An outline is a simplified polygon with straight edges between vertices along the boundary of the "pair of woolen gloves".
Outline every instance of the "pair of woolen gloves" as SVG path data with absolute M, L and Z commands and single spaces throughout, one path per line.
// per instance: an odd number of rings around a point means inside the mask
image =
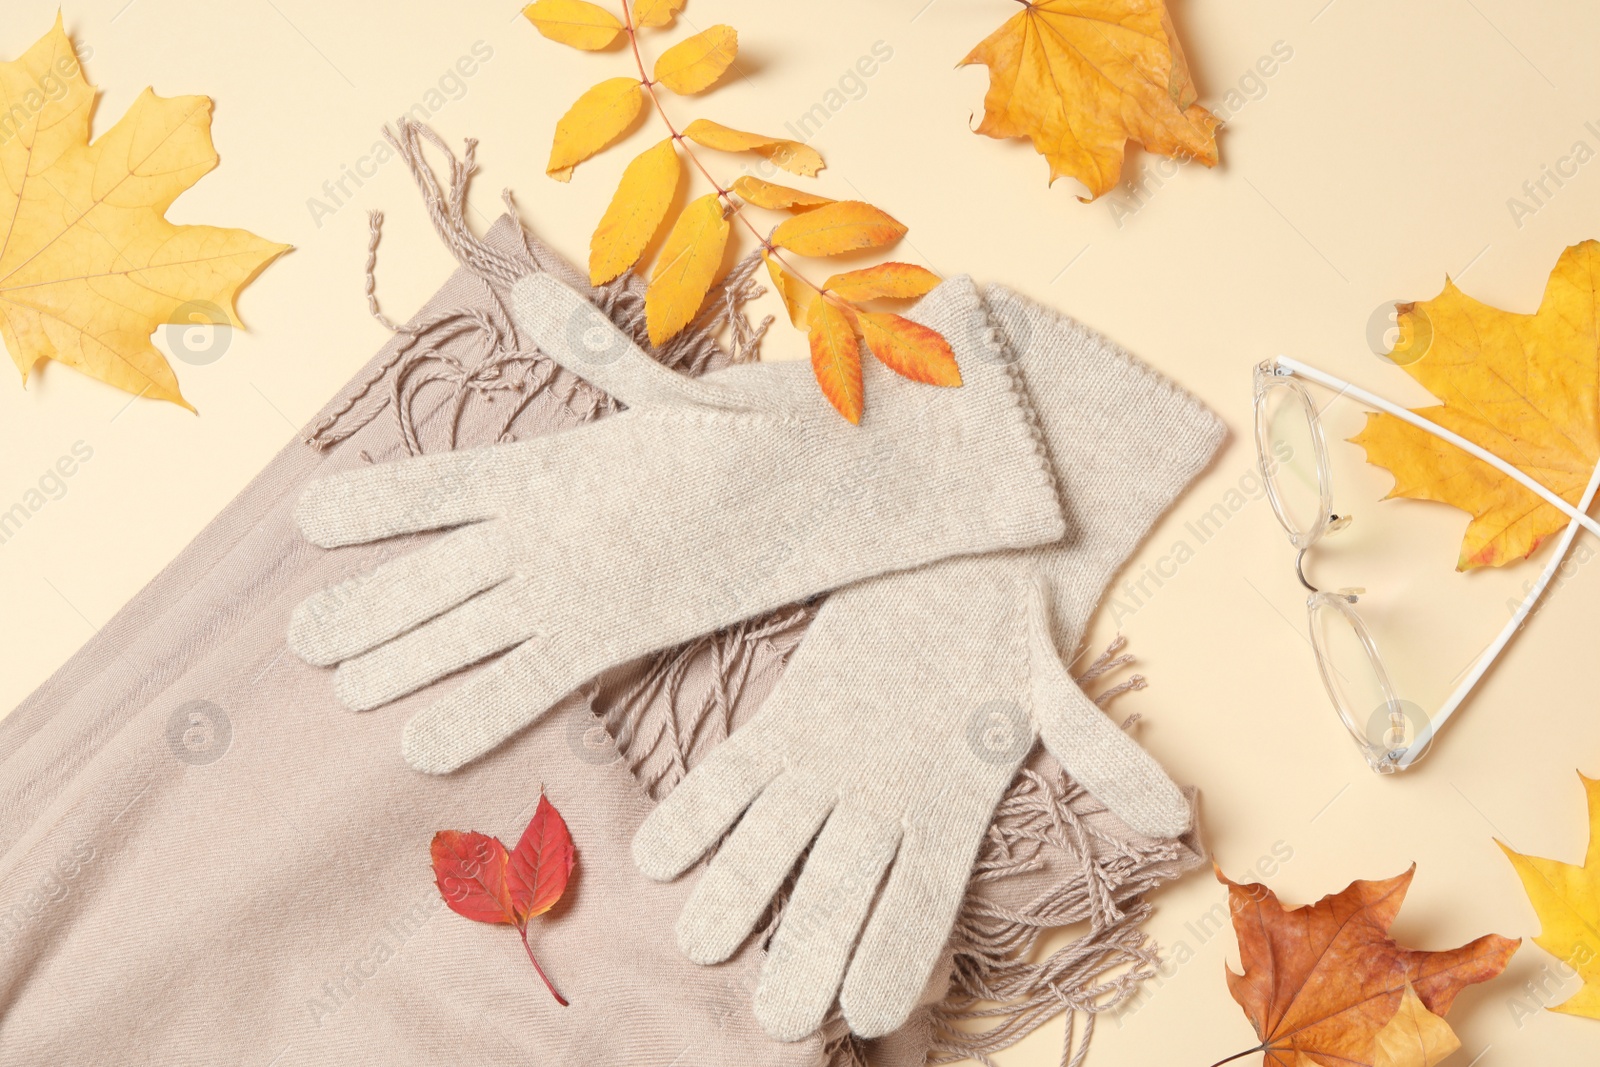
M 447 774 L 507 741 L 599 671 L 797 601 L 830 592 L 766 704 L 689 774 L 647 819 L 633 843 L 637 866 L 653 880 L 674 879 L 715 848 L 678 922 L 681 949 L 703 965 L 724 961 L 749 937 L 800 856 L 806 857 L 764 961 L 753 1011 L 774 1038 L 798 1040 L 820 1027 L 837 994 L 850 1029 L 867 1038 L 897 1029 L 915 1006 L 948 938 L 993 811 L 1039 737 L 1069 773 L 1136 832 L 1170 838 L 1188 829 L 1192 808 L 1160 766 L 1078 688 L 1065 664 L 1112 575 L 1219 446 L 1224 429 L 1203 405 L 1100 337 L 997 286 L 981 295 L 965 276 L 941 284 L 911 314 L 950 340 L 964 383 L 956 389 L 912 384 L 873 364 L 865 373 L 870 406 L 858 427 L 830 409 L 803 363 L 748 363 L 690 379 L 652 360 L 580 294 L 541 272 L 512 286 L 517 326 L 554 360 L 618 399 L 626 410 L 549 436 L 346 472 L 310 486 L 297 516 L 307 539 L 330 548 L 437 529 L 453 532 L 303 603 L 292 617 L 289 646 L 309 663 L 332 666 L 341 703 L 371 710 L 493 655 L 500 661 L 407 722 L 402 752 L 418 771 Z

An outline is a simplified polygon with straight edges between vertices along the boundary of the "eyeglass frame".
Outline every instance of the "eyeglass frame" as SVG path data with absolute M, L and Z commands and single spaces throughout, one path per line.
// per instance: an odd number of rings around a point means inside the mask
M 1349 520 L 1332 512 L 1331 464 L 1318 411 L 1304 387 L 1294 382 L 1310 426 L 1321 508 L 1311 531 L 1298 533 L 1268 471 L 1270 449 L 1267 443 L 1263 401 L 1269 390 L 1279 381 L 1303 379 L 1336 391 L 1403 421 L 1470 454 L 1520 484 L 1570 519 L 1547 563 L 1516 612 L 1437 711 L 1427 719 L 1426 735 L 1420 733 L 1408 744 L 1374 757 L 1376 746 L 1355 727 L 1334 688 L 1327 656 L 1311 635 L 1324 685 L 1345 726 L 1360 747 L 1371 769 L 1380 775 L 1408 769 L 1419 759 L 1533 611 L 1555 573 L 1563 563 L 1580 527 L 1600 537 L 1600 523 L 1586 513 L 1600 488 L 1600 463 L 1593 471 L 1578 506 L 1574 506 L 1514 466 L 1471 441 L 1373 393 L 1298 361 L 1282 355 L 1257 365 L 1253 373 L 1255 434 L 1260 471 L 1272 511 L 1298 550 L 1295 569 L 1300 582 L 1312 592 L 1307 601 L 1308 616 L 1313 620 L 1318 607 L 1339 611 L 1351 625 L 1363 647 L 1388 704 L 1392 724 L 1404 714 L 1371 634 L 1353 607 L 1360 591 L 1323 592 L 1305 578 L 1303 564 L 1306 552 L 1329 533 L 1341 528 Z

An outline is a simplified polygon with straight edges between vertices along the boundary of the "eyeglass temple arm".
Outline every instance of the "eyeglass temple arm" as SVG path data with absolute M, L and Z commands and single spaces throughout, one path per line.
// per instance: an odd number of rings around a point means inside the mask
M 1570 547 L 1578 532 L 1579 522 L 1574 518 L 1567 526 L 1544 568 L 1522 603 L 1494 641 L 1478 658 L 1470 671 L 1430 720 L 1430 736 L 1437 736 L 1438 731 L 1464 701 L 1532 612 L 1556 572 L 1565 561 Z M 1586 511 L 1600 489 L 1600 465 L 1596 465 L 1578 506 Z M 1421 755 L 1425 746 L 1409 748 L 1397 761 L 1398 769 L 1404 770 Z
M 1600 535 L 1600 522 L 1585 513 L 1588 503 L 1587 499 L 1582 508 L 1576 508 L 1551 490 L 1493 453 L 1449 430 L 1379 396 L 1291 358 L 1279 355 L 1275 363 L 1296 375 L 1342 393 L 1384 412 L 1455 446 L 1500 471 L 1591 532 Z

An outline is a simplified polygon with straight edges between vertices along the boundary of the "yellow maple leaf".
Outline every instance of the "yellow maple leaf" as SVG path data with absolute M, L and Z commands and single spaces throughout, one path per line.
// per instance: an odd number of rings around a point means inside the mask
M 1214 165 L 1217 161 L 1216 118 L 1195 102 L 1197 94 L 1162 0 L 1023 0 L 1023 9 L 972 50 L 960 63 L 988 65 L 991 79 L 978 132 L 996 138 L 1028 137 L 1051 166 L 1050 181 L 1065 174 L 1081 181 L 1095 198 L 1110 190 L 1118 180 L 1128 139 L 1155 153 Z
M 1512 863 L 1543 928 L 1535 943 L 1576 971 L 1584 984 L 1574 996 L 1549 1010 L 1591 1018 L 1600 1019 L 1600 781 L 1579 775 L 1587 796 L 1590 837 L 1583 865 L 1579 866 L 1517 853 L 1502 842 L 1496 842 Z
M 0 133 L 0 334 L 24 381 L 39 360 L 56 360 L 126 391 L 191 407 L 183 398 L 170 365 L 150 341 L 152 332 L 190 304 L 215 309 L 234 327 L 243 328 L 233 305 L 238 292 L 289 246 L 268 242 L 243 230 L 171 224 L 163 215 L 178 196 L 219 162 L 210 139 L 211 101 L 205 97 L 160 98 L 147 88 L 117 123 L 92 145 L 87 141 L 94 91 L 84 76 L 59 15 L 53 28 L 19 59 L 0 64 L 0 92 L 11 105 Z
M 1395 1014 L 1375 1036 L 1372 1067 L 1434 1067 L 1460 1048 L 1460 1041 L 1446 1021 L 1428 1010 L 1408 979 L 1405 984 L 1400 1005 Z
M 681 167 L 674 140 L 669 137 L 636 157 L 625 169 L 616 192 L 591 239 L 591 252 L 589 264 L 591 284 L 598 286 L 620 275 L 638 261 L 668 213 L 681 176 Z
M 1578 502 L 1600 455 L 1600 290 L 1600 243 L 1588 241 L 1565 250 L 1550 276 L 1539 310 L 1532 315 L 1507 312 L 1472 300 L 1449 281 L 1434 300 L 1399 306 L 1399 341 L 1389 356 L 1443 403 L 1416 412 L 1499 456 L 1571 502 Z M 1391 416 L 1369 413 L 1365 428 L 1352 440 L 1365 448 L 1368 461 L 1388 469 L 1396 480 L 1390 495 L 1448 503 L 1473 515 L 1459 552 L 1458 569 L 1501 565 L 1530 555 L 1547 536 L 1564 528 L 1569 519 L 1520 484 L 1459 449 Z
M 660 345 L 690 323 L 704 300 L 721 264 L 730 229 L 719 195 L 711 192 L 687 204 L 666 239 L 646 290 L 646 323 L 651 342 Z
M 719 23 L 667 49 L 658 59 L 653 69 L 654 79 L 680 95 L 691 95 L 709 89 L 725 72 L 737 56 L 737 32 L 733 27 Z

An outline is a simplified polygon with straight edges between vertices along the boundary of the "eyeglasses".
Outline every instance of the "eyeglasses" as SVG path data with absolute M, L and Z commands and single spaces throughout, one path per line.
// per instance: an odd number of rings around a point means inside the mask
M 1586 514 L 1600 484 L 1598 465 L 1576 507 L 1501 458 L 1462 437 L 1376 395 L 1285 356 L 1258 365 L 1253 375 L 1255 432 L 1258 460 L 1271 508 L 1297 550 L 1295 574 L 1308 591 L 1307 606 L 1310 635 L 1321 677 L 1342 723 L 1372 771 L 1384 775 L 1408 768 L 1426 753 L 1438 731 L 1466 698 L 1531 612 L 1564 558 L 1580 526 L 1600 536 L 1600 523 Z M 1302 379 L 1327 387 L 1404 421 L 1471 454 L 1521 484 L 1567 515 L 1570 521 L 1543 571 L 1514 615 L 1443 704 L 1432 716 L 1397 694 L 1371 633 L 1355 607 L 1366 590 L 1351 588 L 1331 592 L 1320 590 L 1306 578 L 1305 559 L 1312 547 L 1350 524 L 1350 516 L 1334 513 L 1329 456 L 1317 408 Z

